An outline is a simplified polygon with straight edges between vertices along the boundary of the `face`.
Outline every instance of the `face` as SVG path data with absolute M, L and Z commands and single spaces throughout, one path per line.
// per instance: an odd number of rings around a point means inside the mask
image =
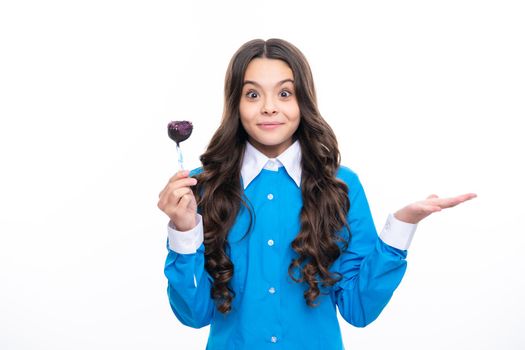
M 277 59 L 255 58 L 249 64 L 245 73 L 240 105 L 240 116 L 241 122 L 249 137 L 249 142 L 268 157 L 273 158 L 285 151 L 293 142 L 292 138 L 299 125 L 300 119 L 300 112 L 294 89 L 293 72 L 285 62 Z

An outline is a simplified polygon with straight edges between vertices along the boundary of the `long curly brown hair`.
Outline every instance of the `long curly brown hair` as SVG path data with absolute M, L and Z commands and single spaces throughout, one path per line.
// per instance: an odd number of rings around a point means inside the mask
M 347 185 L 335 177 L 340 163 L 340 154 L 334 132 L 319 113 L 311 69 L 304 55 L 293 45 L 281 39 L 257 40 L 246 42 L 232 57 L 225 77 L 225 101 L 221 124 L 211 139 L 206 151 L 200 158 L 204 170 L 197 176 L 198 184 L 194 189 L 204 226 L 205 266 L 213 281 L 211 296 L 216 302 L 219 311 L 223 313 L 230 311 L 234 293 L 229 283 L 233 276 L 234 266 L 229 256 L 228 233 L 233 225 L 242 204 L 249 210 L 253 222 L 254 213 L 249 207 L 242 191 L 240 170 L 248 136 L 240 121 L 239 107 L 245 71 L 253 58 L 279 59 L 288 64 L 293 73 L 296 96 L 300 110 L 300 124 L 293 137 L 300 142 L 302 154 L 302 176 L 301 185 L 303 205 L 300 215 L 300 232 L 291 244 L 297 256 L 290 264 L 288 270 L 290 277 L 300 283 L 305 282 L 309 288 L 303 293 L 308 306 L 316 306 L 315 300 L 321 293 L 320 288 L 334 285 L 342 276 L 329 272 L 330 265 L 341 255 L 341 241 L 345 250 L 349 242 L 336 233 L 344 227 L 349 228 L 345 217 L 350 207 Z

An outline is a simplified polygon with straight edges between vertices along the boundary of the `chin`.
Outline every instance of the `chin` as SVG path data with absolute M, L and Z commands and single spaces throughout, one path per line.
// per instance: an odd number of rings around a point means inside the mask
M 268 138 L 262 138 L 255 140 L 262 145 L 269 147 L 279 146 L 280 145 L 286 142 L 287 141 L 282 139 Z

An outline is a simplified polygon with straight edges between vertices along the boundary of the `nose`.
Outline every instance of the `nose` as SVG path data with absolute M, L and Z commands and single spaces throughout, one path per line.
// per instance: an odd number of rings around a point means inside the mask
M 261 111 L 263 115 L 272 116 L 278 113 L 277 107 L 276 106 L 271 98 L 266 98 L 262 107 L 262 111 Z

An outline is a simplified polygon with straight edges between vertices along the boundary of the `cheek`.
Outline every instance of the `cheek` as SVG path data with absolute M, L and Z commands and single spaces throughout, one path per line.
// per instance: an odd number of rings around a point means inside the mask
M 243 103 L 241 102 L 239 106 L 239 112 L 241 121 L 244 125 L 244 123 L 249 121 L 252 119 L 253 111 L 253 106 L 248 105 L 250 104 Z
M 293 128 L 293 132 L 294 134 L 297 130 L 300 124 L 300 117 L 298 117 L 296 121 L 295 120 Z
M 299 109 L 298 107 L 295 111 L 294 116 L 294 120 L 292 122 L 294 126 L 294 134 L 297 129 L 298 129 L 301 119 L 301 114 Z
M 288 110 L 287 111 L 287 115 L 290 121 L 290 122 L 298 124 L 300 119 L 300 110 L 298 106 L 289 106 Z
M 246 124 L 247 118 L 247 114 L 245 106 L 241 103 L 239 107 L 239 112 L 241 124 L 245 127 L 246 127 L 245 122 Z

